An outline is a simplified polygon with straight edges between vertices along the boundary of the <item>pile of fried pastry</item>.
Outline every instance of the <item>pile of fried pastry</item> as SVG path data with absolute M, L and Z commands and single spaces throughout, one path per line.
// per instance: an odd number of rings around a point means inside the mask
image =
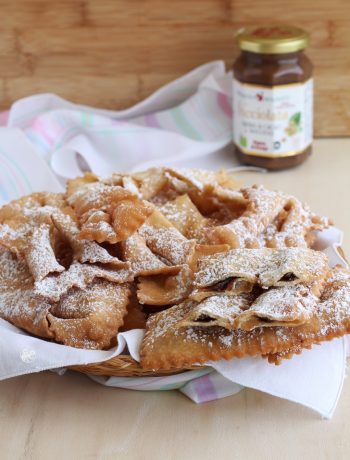
M 141 328 L 146 330 L 140 351 L 141 367 L 152 370 L 183 369 L 215 360 L 260 355 L 277 364 L 314 344 L 350 333 L 350 272 L 341 266 L 330 269 L 326 254 L 312 249 L 316 233 L 330 226 L 329 220 L 316 215 L 295 197 L 259 186 L 240 188 L 229 173 L 187 169 L 153 168 L 144 172 L 132 174 L 114 174 L 106 180 L 89 173 L 68 182 L 65 194 L 35 193 L 12 202 L 0 208 L 0 317 L 36 336 L 74 347 L 90 349 L 108 349 L 116 345 L 118 332 Z

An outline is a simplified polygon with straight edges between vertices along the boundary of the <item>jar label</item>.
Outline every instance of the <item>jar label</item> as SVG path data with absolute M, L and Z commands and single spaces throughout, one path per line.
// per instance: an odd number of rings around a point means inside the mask
M 304 151 L 312 143 L 313 129 L 313 80 L 310 79 L 303 83 L 281 85 L 270 87 L 251 84 L 246 84 L 233 79 L 233 133 L 234 143 L 243 153 L 265 157 L 279 157 L 295 155 Z

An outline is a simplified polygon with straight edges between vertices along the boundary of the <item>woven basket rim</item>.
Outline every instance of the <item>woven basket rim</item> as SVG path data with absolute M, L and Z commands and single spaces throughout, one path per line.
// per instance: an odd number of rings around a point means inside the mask
M 143 369 L 140 364 L 129 355 L 121 354 L 103 362 L 90 364 L 69 366 L 69 369 L 82 373 L 108 377 L 139 377 L 152 376 L 157 377 L 162 376 L 173 375 L 193 370 L 199 370 L 204 368 L 207 366 L 192 366 L 184 368 L 180 368 L 164 370 L 158 370 L 156 371 Z

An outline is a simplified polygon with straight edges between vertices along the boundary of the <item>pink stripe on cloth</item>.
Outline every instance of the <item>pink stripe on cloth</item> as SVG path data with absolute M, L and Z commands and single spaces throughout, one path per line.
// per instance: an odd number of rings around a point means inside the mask
M 7 124 L 9 113 L 8 109 L 7 111 L 0 112 L 0 126 L 6 126 Z
M 161 127 L 158 121 L 156 116 L 153 114 L 148 114 L 144 116 L 144 119 L 147 126 L 155 128 L 161 128 Z
M 35 118 L 32 123 L 31 126 L 34 131 L 45 140 L 48 145 L 51 146 L 55 143 L 57 138 L 58 134 L 60 134 L 61 129 L 58 129 L 58 127 L 51 119 L 49 123 L 48 123 L 39 118 Z
M 218 105 L 222 111 L 223 112 L 227 115 L 227 117 L 231 118 L 233 117 L 233 113 L 232 109 L 231 100 L 229 97 L 224 94 L 219 92 L 217 95 L 217 99 Z
M 216 399 L 220 398 L 219 397 L 216 392 L 215 386 L 211 380 L 210 375 L 206 375 L 206 376 L 201 377 L 193 381 L 194 388 L 198 396 L 198 402 L 203 402 L 210 401 Z

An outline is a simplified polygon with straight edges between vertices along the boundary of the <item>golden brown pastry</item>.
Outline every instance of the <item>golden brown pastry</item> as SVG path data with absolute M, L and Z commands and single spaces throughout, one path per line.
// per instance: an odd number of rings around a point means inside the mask
M 258 284 L 263 287 L 291 285 L 299 283 L 309 283 L 323 277 L 328 270 L 328 263 L 327 258 L 324 253 L 305 248 L 294 248 L 278 249 L 263 248 L 259 249 L 234 249 L 228 252 L 215 254 L 201 259 L 198 264 L 198 269 L 195 280 L 195 286 L 198 288 L 208 288 L 222 290 L 222 283 L 243 281 L 252 284 Z
M 259 354 L 276 363 L 321 340 L 328 340 L 348 330 L 348 272 L 337 268 L 329 278 L 328 260 L 324 254 L 310 249 L 314 240 L 314 232 L 330 225 L 330 220 L 314 215 L 308 207 L 291 196 L 259 186 L 240 188 L 229 173 L 177 168 L 154 168 L 140 173 L 114 173 L 108 178 L 100 178 L 93 173 L 68 181 L 66 194 L 35 193 L 0 208 L 0 317 L 37 336 L 75 347 L 105 349 L 115 345 L 118 331 L 144 327 L 148 315 L 147 331 L 142 348 L 142 365 L 146 368 L 180 368 L 210 360 Z M 332 299 L 338 299 L 342 291 L 341 309 Z
M 152 252 L 146 244 L 145 238 L 136 233 L 121 243 L 123 259 L 131 264 L 131 268 L 135 275 L 136 276 L 165 275 L 178 273 L 182 267 L 178 265 L 167 265 L 162 259 Z
M 145 329 L 146 325 L 146 315 L 143 310 L 142 305 L 138 301 L 136 294 L 135 286 L 133 286 L 131 290 L 127 307 L 127 313 L 123 320 L 124 322 L 122 326 L 118 332 L 128 331 L 134 329 Z
M 209 327 L 193 326 L 179 327 L 179 325 L 193 309 L 195 303 L 187 301 L 170 309 L 151 316 L 147 322 L 146 334 L 140 352 L 142 366 L 146 369 L 166 369 L 186 367 L 196 364 L 203 364 L 208 361 L 259 355 L 268 355 L 271 362 L 279 362 L 284 352 L 288 356 L 296 350 L 308 348 L 314 343 L 330 340 L 335 337 L 340 337 L 350 332 L 350 271 L 339 267 L 333 270 L 327 281 L 322 295 L 310 320 L 300 326 L 290 327 L 259 327 L 249 331 L 239 329 L 231 330 L 217 326 Z
M 123 318 L 126 314 L 129 294 L 130 290 L 127 284 L 116 285 L 110 282 L 96 280 L 86 287 L 70 289 L 55 302 L 46 298 L 41 298 L 36 295 L 34 288 L 34 280 L 24 262 L 19 260 L 9 250 L 0 248 L 0 262 L 2 269 L 0 273 L 0 317 L 36 336 L 54 340 L 63 344 L 81 348 L 93 348 L 102 349 L 110 346 L 123 322 Z
M 71 195 L 67 194 L 67 201 L 73 208 L 78 218 L 81 228 L 79 235 L 81 239 L 93 240 L 99 243 L 108 242 L 113 244 L 123 240 L 134 233 L 145 221 L 149 215 L 153 212 L 153 207 L 145 202 L 139 199 L 136 195 L 120 186 L 110 185 L 99 182 L 92 182 L 73 188 L 74 192 Z
M 127 307 L 130 290 L 128 284 L 115 284 L 107 281 L 97 280 L 85 288 L 73 288 L 61 297 L 60 301 L 52 305 L 49 310 L 47 316 L 50 332 L 56 341 L 73 347 L 91 349 L 107 349 L 114 345 L 117 333 L 123 324 L 123 319 L 127 313 Z

